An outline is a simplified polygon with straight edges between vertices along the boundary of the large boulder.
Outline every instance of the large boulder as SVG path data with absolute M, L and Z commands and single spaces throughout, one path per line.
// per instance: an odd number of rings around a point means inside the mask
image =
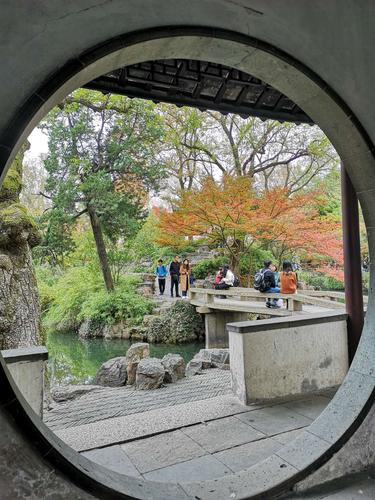
M 196 358 L 204 360 L 206 365 L 210 364 L 210 366 L 204 366 L 204 368 L 215 368 L 213 367 L 222 368 L 226 365 L 229 365 L 229 349 L 211 348 L 213 349 L 202 349 L 195 355 L 195 359 Z
M 147 326 L 145 324 L 145 334 L 149 342 L 158 343 L 169 343 L 176 344 L 195 341 L 204 336 L 204 324 L 201 315 L 197 313 L 195 307 L 186 301 L 179 300 L 171 307 L 161 314 L 148 321 Z
M 162 358 L 161 362 L 164 367 L 165 371 L 164 382 L 167 383 L 173 383 L 185 376 L 185 364 L 184 360 L 181 355 L 172 353 L 168 353 Z
M 118 387 L 126 385 L 127 375 L 127 362 L 126 357 L 115 357 L 102 364 L 98 371 L 94 380 L 94 384 L 102 386 L 114 387 Z
M 198 375 L 202 373 L 203 365 L 203 363 L 201 359 L 194 359 L 194 358 L 187 364 L 185 372 L 186 376 Z
M 145 358 L 140 361 L 137 367 L 136 375 L 135 388 L 141 390 L 148 390 L 160 388 L 162 384 L 164 379 L 165 371 L 160 359 L 156 358 Z
M 149 343 L 139 342 L 131 345 L 126 354 L 127 368 L 127 382 L 129 386 L 135 383 L 136 377 L 137 366 L 142 359 L 149 357 Z
M 229 349 L 220 349 L 214 348 L 212 349 L 201 349 L 193 358 L 188 364 L 186 368 L 185 372 L 187 376 L 200 374 L 202 370 L 212 368 L 229 369 Z

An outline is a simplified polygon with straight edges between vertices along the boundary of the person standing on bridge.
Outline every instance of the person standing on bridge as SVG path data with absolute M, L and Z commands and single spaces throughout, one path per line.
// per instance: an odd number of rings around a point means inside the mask
M 188 259 L 184 259 L 184 260 L 180 267 L 180 285 L 182 294 L 182 298 L 187 298 L 187 293 L 189 289 L 190 283 L 190 264 Z
M 167 271 L 166 266 L 163 265 L 163 260 L 159 258 L 158 263 L 158 264 L 156 268 L 156 275 L 158 279 L 159 291 L 160 295 L 164 295 L 166 281 Z
M 175 254 L 174 258 L 169 267 L 169 272 L 171 280 L 171 297 L 173 297 L 173 293 L 175 289 L 175 295 L 176 297 L 180 297 L 179 292 L 179 287 L 180 267 L 179 256 Z

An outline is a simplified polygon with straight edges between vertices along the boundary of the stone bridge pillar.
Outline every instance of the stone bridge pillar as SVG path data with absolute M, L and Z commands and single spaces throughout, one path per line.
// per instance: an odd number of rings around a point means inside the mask
M 248 319 L 248 313 L 227 311 L 210 311 L 209 313 L 205 313 L 205 339 L 206 337 L 205 345 L 206 349 L 213 348 L 229 348 L 229 338 L 226 326 L 229 323 L 249 320 Z

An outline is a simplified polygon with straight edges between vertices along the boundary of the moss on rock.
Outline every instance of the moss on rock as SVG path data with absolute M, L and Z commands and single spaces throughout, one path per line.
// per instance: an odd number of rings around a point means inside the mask
M 195 307 L 188 302 L 178 301 L 166 312 L 150 320 L 145 328 L 145 332 L 144 336 L 148 342 L 155 343 L 166 343 L 177 344 L 195 341 L 204 335 L 204 325 L 201 315 L 197 313 Z

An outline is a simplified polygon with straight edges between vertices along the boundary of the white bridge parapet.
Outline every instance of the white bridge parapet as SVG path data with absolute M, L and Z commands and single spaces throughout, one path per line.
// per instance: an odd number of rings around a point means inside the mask
M 345 312 L 332 312 L 256 321 L 246 321 L 227 324 L 229 339 L 231 374 L 233 391 L 244 404 L 260 400 L 269 400 L 307 393 L 340 385 L 344 378 L 348 369 L 347 316 Z
M 271 293 L 261 293 L 251 288 L 236 287 L 225 290 L 218 290 L 198 288 L 191 288 L 189 294 L 191 304 L 197 307 L 197 311 L 205 316 L 206 348 L 222 348 L 228 347 L 229 343 L 226 325 L 235 322 L 248 320 L 250 313 L 260 314 L 273 317 L 281 317 L 306 314 L 323 313 L 332 310 L 345 311 L 344 294 L 340 292 L 328 292 L 303 291 L 293 294 Z M 266 299 L 283 299 L 287 307 L 276 309 L 267 308 L 265 304 Z

